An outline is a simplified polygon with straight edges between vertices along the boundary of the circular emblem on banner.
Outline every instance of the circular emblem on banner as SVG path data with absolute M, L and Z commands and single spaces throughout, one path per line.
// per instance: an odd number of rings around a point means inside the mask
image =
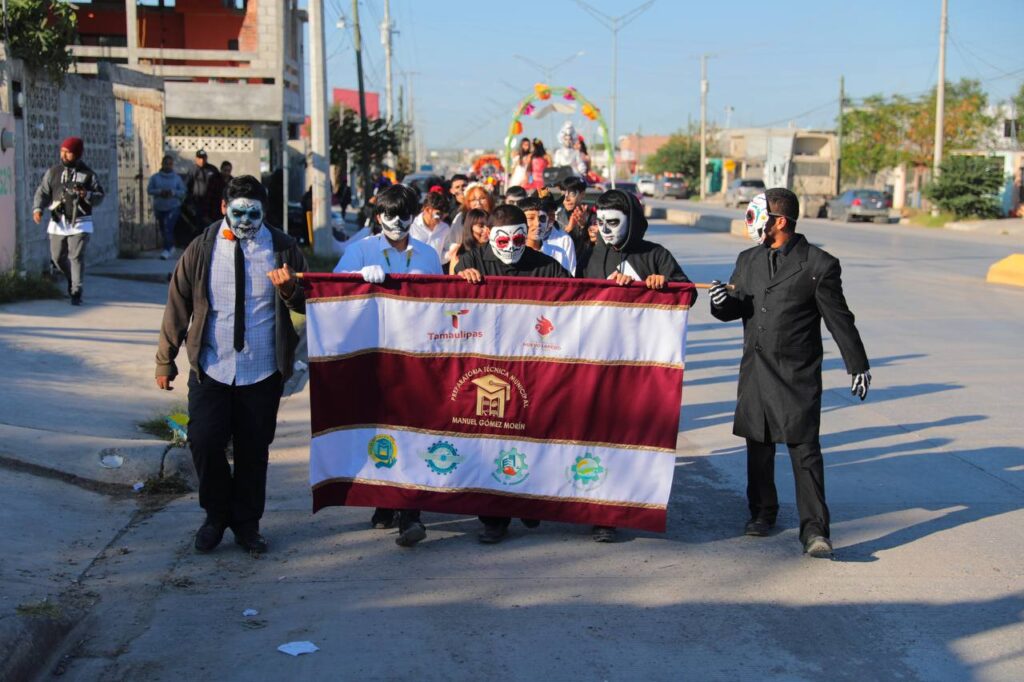
M 427 450 L 427 452 L 421 455 L 429 469 L 435 473 L 442 475 L 447 475 L 454 471 L 459 464 L 463 461 L 464 457 L 458 454 L 457 450 L 451 443 L 444 441 L 438 441 L 431 445 Z
M 510 486 L 519 484 L 528 477 L 529 473 L 525 455 L 513 448 L 507 451 L 501 451 L 500 455 L 494 460 L 496 467 L 491 476 L 501 484 Z
M 391 436 L 382 434 L 374 437 L 369 441 L 368 448 L 368 453 L 369 457 L 374 463 L 377 468 L 389 468 L 393 467 L 397 460 L 398 451 L 395 439 Z
M 606 478 L 607 469 L 601 465 L 600 458 L 586 452 L 583 456 L 577 456 L 573 464 L 567 468 L 566 474 L 575 489 L 586 491 L 592 490 L 600 486 Z

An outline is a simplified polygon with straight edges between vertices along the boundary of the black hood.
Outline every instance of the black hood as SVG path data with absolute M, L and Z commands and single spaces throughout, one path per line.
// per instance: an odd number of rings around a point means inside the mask
M 629 206 L 628 217 L 628 227 L 626 239 L 620 247 L 610 247 L 611 249 L 622 252 L 634 251 L 644 238 L 648 225 L 642 205 L 633 194 L 622 190 L 615 189 L 609 190 L 623 197 Z M 603 242 L 599 236 L 599 242 Z

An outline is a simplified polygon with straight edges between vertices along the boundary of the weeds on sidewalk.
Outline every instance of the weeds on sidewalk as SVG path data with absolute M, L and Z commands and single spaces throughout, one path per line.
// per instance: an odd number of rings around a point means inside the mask
M 182 407 L 165 416 L 156 416 L 138 424 L 139 429 L 144 432 L 177 445 L 183 445 L 185 441 L 184 433 L 188 423 L 187 411 Z
M 191 489 L 188 484 L 182 476 L 178 474 L 174 474 L 170 476 L 160 476 L 158 475 L 147 478 L 141 491 L 145 495 L 155 496 L 160 495 L 180 495 L 190 493 Z
M 17 301 L 61 298 L 63 294 L 59 287 L 48 278 L 41 275 L 29 274 L 22 275 L 13 270 L 5 273 L 0 273 L 0 303 L 9 303 Z
M 34 617 L 54 618 L 55 619 L 61 617 L 62 613 L 61 608 L 57 604 L 46 599 L 39 602 L 21 604 L 16 607 L 16 613 L 20 615 Z

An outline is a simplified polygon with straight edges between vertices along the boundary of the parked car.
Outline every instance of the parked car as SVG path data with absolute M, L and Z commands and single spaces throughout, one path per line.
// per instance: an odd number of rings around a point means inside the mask
M 881 191 L 864 189 L 854 189 L 846 191 L 826 204 L 826 218 L 851 222 L 858 220 L 868 221 L 873 220 L 880 222 L 888 220 L 888 210 L 892 203 Z
M 616 181 L 615 188 L 632 194 L 636 197 L 641 204 L 643 204 L 643 197 L 636 183 L 630 182 L 622 182 Z
M 662 176 L 655 179 L 652 197 L 661 199 L 668 198 L 687 199 L 690 195 L 690 190 L 687 181 L 681 177 L 667 176 Z
M 417 191 L 422 202 L 424 196 L 429 193 L 431 187 L 437 185 L 444 186 L 444 179 L 434 173 L 428 172 L 419 172 L 405 175 L 402 179 L 402 183 L 411 187 Z
M 655 180 L 653 176 L 648 175 L 638 176 L 636 184 L 641 194 L 645 196 L 653 196 L 655 187 Z
M 750 202 L 755 196 L 764 192 L 766 188 L 764 182 L 759 179 L 751 179 L 737 178 L 730 183 L 725 192 L 725 207 L 733 206 L 738 208 Z

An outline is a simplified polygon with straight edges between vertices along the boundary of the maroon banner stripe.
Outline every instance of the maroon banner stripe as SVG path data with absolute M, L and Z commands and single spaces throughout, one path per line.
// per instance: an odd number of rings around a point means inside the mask
M 543 500 L 478 492 L 442 492 L 415 490 L 380 484 L 370 484 L 347 481 L 332 481 L 313 488 L 313 512 L 332 506 L 381 507 L 395 509 L 417 509 L 441 513 L 503 516 L 594 525 L 632 528 L 656 532 L 665 532 L 667 510 L 574 501 Z
M 521 438 L 675 449 L 684 370 L 654 366 L 624 366 L 525 360 L 510 361 L 448 356 L 419 357 L 386 352 L 374 352 L 366 354 L 310 364 L 311 426 L 313 435 L 343 427 L 380 424 L 461 434 L 488 434 L 512 439 Z
M 651 306 L 690 307 L 698 296 L 693 284 L 669 283 L 664 290 L 651 290 L 639 283 L 621 286 L 602 280 L 502 277 L 488 277 L 479 285 L 470 284 L 456 276 L 412 275 L 389 275 L 382 285 L 366 283 L 359 274 L 338 274 L 304 273 L 302 280 L 307 299 L 315 299 L 378 295 L 384 295 L 417 299 L 439 299 L 463 301 L 535 301 L 540 304 L 565 303 L 601 303 L 634 305 L 638 307 Z

